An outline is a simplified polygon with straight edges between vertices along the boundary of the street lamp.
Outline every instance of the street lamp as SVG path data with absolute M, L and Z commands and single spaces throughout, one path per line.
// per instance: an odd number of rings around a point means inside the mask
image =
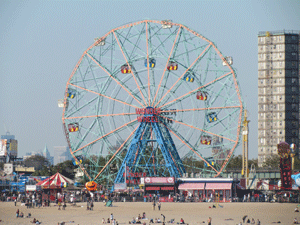
M 292 172 L 294 169 L 294 158 L 297 152 L 296 151 L 296 145 L 292 143 L 290 146 L 290 151 L 291 149 L 290 154 L 291 158 L 292 156 Z
M 50 197 L 50 179 L 51 175 L 50 164 L 49 167 L 49 180 L 48 181 L 49 183 L 48 188 L 49 186 L 48 199 L 48 207 L 50 207 L 50 199 L 49 201 Z

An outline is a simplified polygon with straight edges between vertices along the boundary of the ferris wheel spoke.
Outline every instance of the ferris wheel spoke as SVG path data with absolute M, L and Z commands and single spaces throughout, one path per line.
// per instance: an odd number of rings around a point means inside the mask
M 147 64 L 148 80 L 148 105 L 150 106 L 151 93 L 150 92 L 150 72 L 149 57 L 149 45 L 148 41 L 149 43 L 148 30 L 148 24 L 146 21 L 146 39 L 147 55 Z
M 111 100 L 121 103 L 125 105 L 126 105 L 130 106 L 134 108 L 139 108 L 136 106 L 123 101 L 107 96 L 96 92 L 91 90 L 89 90 L 85 88 L 72 84 L 70 84 L 70 85 L 79 89 L 81 89 L 91 93 L 94 93 L 95 94 Z
M 133 95 L 133 91 L 129 91 L 129 88 L 126 88 L 123 83 L 123 86 L 120 81 L 121 80 L 118 80 L 111 75 L 105 68 L 100 65 L 98 61 L 93 58 L 89 53 L 86 53 L 93 61 L 107 73 L 115 82 L 119 85 L 131 96 L 143 107 L 145 106 Z
M 165 97 L 172 89 L 176 84 L 180 81 L 187 71 L 189 71 L 192 66 L 203 56 L 204 56 L 207 51 L 208 51 L 211 46 L 211 44 L 209 44 L 203 51 L 195 60 L 185 71 L 177 80 L 165 94 L 156 104 L 154 107 L 156 107 Z
M 168 112 L 174 113 L 175 112 L 182 112 L 197 111 L 204 111 L 209 110 L 224 109 L 237 108 L 241 108 L 241 106 L 224 106 L 222 107 L 211 107 L 199 108 L 183 109 L 175 110 L 177 109 L 171 109 L 166 111 L 162 110 L 161 113 Z
M 159 116 L 162 118 L 171 120 L 175 122 L 176 123 L 189 127 L 193 129 L 195 129 L 211 135 L 214 136 L 215 136 L 228 140 L 232 142 L 236 142 L 236 141 L 221 135 L 219 135 L 215 133 L 199 128 L 185 123 L 178 121 L 177 120 L 162 116 Z
M 137 130 L 138 126 L 131 132 L 131 133 L 127 138 L 117 150 L 105 165 L 101 170 L 96 176 L 94 179 L 94 180 L 98 178 L 102 173 L 105 169 L 115 157 L 122 149 L 123 151 L 123 147 L 134 133 Z
M 197 91 L 209 86 L 218 81 L 231 74 L 233 72 L 228 72 L 230 73 L 227 73 L 210 82 L 195 89 L 177 98 L 176 98 L 171 101 L 164 104 L 160 106 L 160 108 L 165 107 L 165 106 L 175 102 L 180 101 L 185 98 L 189 97 L 191 94 L 195 94 Z
M 125 54 L 118 38 L 115 33 L 114 31 L 113 33 L 121 51 L 126 62 L 128 66 L 131 71 L 131 73 L 137 86 L 137 88 L 138 88 L 141 95 L 144 101 L 145 105 L 147 105 L 147 101 L 146 101 L 144 96 L 139 85 L 135 76 L 132 69 L 133 69 L 131 65 L 129 63 L 127 58 Z
M 176 35 L 173 45 L 171 50 L 166 64 L 161 78 L 159 84 L 155 95 L 152 103 L 152 107 L 155 103 L 155 101 L 158 93 L 161 86 L 161 84 L 163 80 L 165 73 L 166 73 L 168 64 L 173 53 L 174 48 L 176 44 L 177 40 L 178 37 L 181 29 L 181 26 L 180 26 Z
M 206 159 L 201 156 L 203 155 L 201 155 L 190 145 L 188 141 L 186 141 L 184 137 L 181 137 L 183 136 L 179 134 L 179 132 L 174 129 L 170 128 L 172 127 L 165 127 L 176 137 L 185 145 L 192 151 L 208 165 L 216 172 L 218 172 L 215 168 L 210 165 L 210 163 L 208 163 Z
M 115 132 L 116 132 L 121 129 L 134 123 L 138 120 L 136 119 L 133 120 L 115 129 L 104 135 L 89 143 L 84 146 L 81 147 L 74 151 L 72 152 L 74 153 L 83 149 L 88 146 L 89 146 L 102 139 L 114 133 Z
M 99 115 L 83 116 L 69 117 L 67 117 L 63 118 L 66 119 L 78 119 L 87 118 L 91 118 L 95 117 L 93 118 L 104 117 L 108 117 L 121 116 L 132 115 L 136 115 L 136 113 L 119 113 L 115 114 L 111 114 Z

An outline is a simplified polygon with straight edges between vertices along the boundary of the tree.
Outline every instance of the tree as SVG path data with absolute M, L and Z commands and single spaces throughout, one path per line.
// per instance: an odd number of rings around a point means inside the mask
M 226 169 L 242 169 L 242 155 L 235 156 L 233 155 L 231 159 L 227 165 Z
M 67 177 L 67 178 L 74 179 L 75 175 L 75 171 L 74 171 L 76 168 L 73 163 L 72 160 L 69 160 L 65 161 L 54 166 L 53 171 L 54 169 L 54 173 L 58 172 Z
M 248 165 L 249 171 L 251 169 L 251 165 L 253 164 L 257 170 L 258 166 L 258 158 L 254 159 L 252 159 L 248 160 Z
M 268 157 L 267 158 L 265 161 L 264 163 L 263 161 L 262 168 L 271 169 L 278 169 L 279 167 L 280 162 L 280 158 L 279 155 L 275 154 L 273 154 Z
M 48 160 L 43 156 L 39 155 L 35 155 L 33 156 L 32 156 L 24 160 L 24 165 L 27 167 L 34 167 L 35 170 L 40 170 L 44 167 L 42 166 L 49 166 L 50 164 Z

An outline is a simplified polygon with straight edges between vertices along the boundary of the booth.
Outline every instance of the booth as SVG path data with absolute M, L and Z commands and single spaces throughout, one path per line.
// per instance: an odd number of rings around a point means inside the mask
M 178 178 L 178 190 L 181 195 L 185 197 L 185 201 L 214 201 L 218 199 L 219 202 L 231 202 L 234 191 L 233 184 L 238 183 L 232 178 Z
M 159 200 L 162 201 L 173 201 L 173 198 L 168 197 L 171 195 L 174 196 L 175 190 L 175 181 L 174 177 L 144 177 L 146 178 L 141 178 L 141 184 L 144 184 L 144 189 L 145 195 L 147 195 L 151 196 L 155 195 L 159 196 Z

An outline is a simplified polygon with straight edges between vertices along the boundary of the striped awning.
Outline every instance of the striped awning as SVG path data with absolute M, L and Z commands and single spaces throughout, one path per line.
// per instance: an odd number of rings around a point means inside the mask
M 220 190 L 231 189 L 232 183 L 206 183 L 206 185 L 205 189 L 208 190 L 215 190 L 213 189 Z
M 205 183 L 181 183 L 183 184 L 179 184 L 178 189 L 181 190 L 203 190 L 204 188 Z

